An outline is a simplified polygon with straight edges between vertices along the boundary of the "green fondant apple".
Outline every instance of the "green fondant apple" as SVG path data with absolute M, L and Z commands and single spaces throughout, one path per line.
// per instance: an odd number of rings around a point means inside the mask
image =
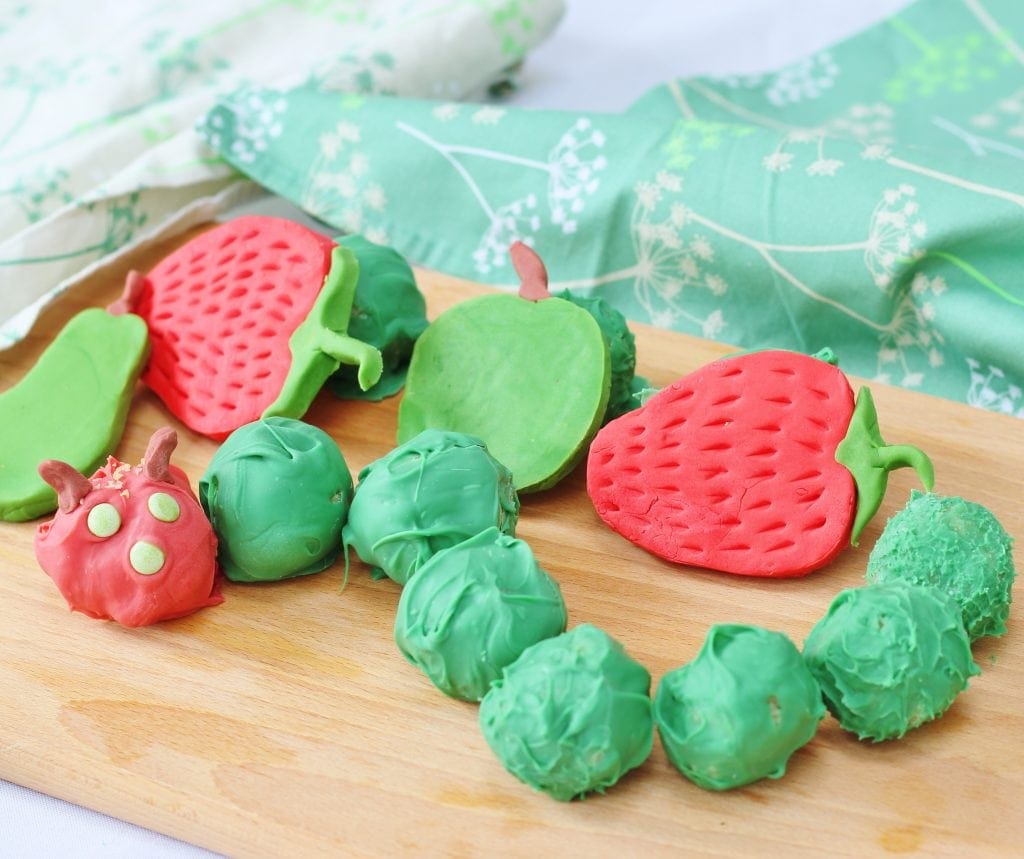
M 548 293 L 545 265 L 531 248 L 518 241 L 510 249 L 511 260 L 522 283 L 518 294 L 491 294 L 465 301 L 444 312 L 423 332 L 414 349 L 399 414 L 398 443 L 403 443 L 429 427 L 465 433 L 482 438 L 491 454 L 511 470 L 516 489 L 522 492 L 549 488 L 569 472 L 583 454 L 600 423 L 609 397 L 610 365 L 608 346 L 595 320 L 585 309 Z

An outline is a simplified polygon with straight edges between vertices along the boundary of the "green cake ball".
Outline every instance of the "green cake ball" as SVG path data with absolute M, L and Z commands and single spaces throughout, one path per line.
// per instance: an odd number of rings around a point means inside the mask
M 342 540 L 364 562 L 402 585 L 436 552 L 448 548 L 493 526 L 503 533 L 514 535 L 520 504 L 509 470 L 494 458 L 480 439 L 457 432 L 426 430 L 361 470 Z
M 580 296 L 565 290 L 557 296 L 568 300 L 587 311 L 596 321 L 609 347 L 610 365 L 610 386 L 609 397 L 603 420 L 607 422 L 639 406 L 639 399 L 634 395 L 639 391 L 645 389 L 649 383 L 641 377 L 635 376 L 636 356 L 635 339 L 623 314 L 599 296 Z
M 319 572 L 332 564 L 340 551 L 342 528 L 353 494 L 352 476 L 336 443 L 325 431 L 295 419 L 273 416 L 241 426 L 229 436 L 215 454 L 199 483 L 199 498 L 218 538 L 218 560 L 226 576 L 233 581 L 270 581 Z
M 1012 540 L 991 512 L 979 504 L 959 498 L 912 491 L 909 503 L 889 521 L 871 553 L 867 567 L 868 582 L 891 582 L 898 581 L 937 586 L 954 598 L 962 610 L 964 625 L 972 641 L 985 635 L 1004 635 L 1012 597 L 1011 589 L 1015 574 L 1012 556 Z
M 403 256 L 392 248 L 374 243 L 359 235 L 350 235 L 339 238 L 338 243 L 353 251 L 359 264 L 359 273 L 348 330 L 349 336 L 369 344 L 380 351 L 383 362 L 383 371 L 379 381 L 364 392 L 358 383 L 355 368 L 343 364 L 327 383 L 333 393 L 342 399 L 365 399 L 377 401 L 393 395 L 403 387 L 414 343 L 427 326 L 425 300 L 416 283 L 413 271 Z
M 815 625 L 804 645 L 804 659 L 820 684 L 827 707 L 835 715 L 844 729 L 854 732 L 862 739 L 878 741 L 902 737 L 906 732 L 944 713 L 959 692 L 967 687 L 969 677 L 980 672 L 970 653 L 970 645 L 956 601 L 937 588 L 892 582 L 845 590 L 836 597 L 824 618 Z
M 492 527 L 459 544 L 434 555 L 406 585 L 399 600 L 395 626 L 395 640 L 406 659 L 423 671 L 444 694 L 470 701 L 479 701 L 504 667 L 514 661 L 527 647 L 564 631 L 567 619 L 566 608 L 558 584 L 539 566 L 529 545 Z
M 647 760 L 653 741 L 653 720 L 650 696 L 650 675 L 644 667 L 629 657 L 620 645 L 599 628 L 585 624 L 531 646 L 495 681 L 481 703 L 479 717 L 485 739 L 507 770 L 527 784 L 565 802 L 593 791 L 604 792 L 627 772 Z
M 663 676 L 654 700 L 654 715 L 664 747 L 671 762 L 688 778 L 704 789 L 727 790 L 765 778 L 781 778 L 791 755 L 813 737 L 825 711 L 820 688 L 795 646 L 786 635 L 753 626 L 722 624 L 711 627 L 697 659 Z

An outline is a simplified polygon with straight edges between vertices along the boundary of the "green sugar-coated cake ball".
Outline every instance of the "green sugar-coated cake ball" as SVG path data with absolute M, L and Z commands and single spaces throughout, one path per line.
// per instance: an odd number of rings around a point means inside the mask
M 509 470 L 495 459 L 480 439 L 456 432 L 426 430 L 361 470 L 343 535 L 344 546 L 354 549 L 360 559 L 402 585 L 436 552 L 450 547 L 493 526 L 503 533 L 514 535 L 520 504 Z
M 635 337 L 629 329 L 624 315 L 600 296 L 580 296 L 565 290 L 556 296 L 568 300 L 584 309 L 595 319 L 609 347 L 610 365 L 610 392 L 603 420 L 607 422 L 639 406 L 641 401 L 634 395 L 648 386 L 648 380 L 635 376 L 636 358 Z
M 479 717 L 484 737 L 507 770 L 527 784 L 562 801 L 605 790 L 648 758 L 653 742 L 653 719 L 650 695 L 650 675 L 644 667 L 629 657 L 620 645 L 599 628 L 585 624 L 531 646 L 496 679 L 481 703 Z
M 826 704 L 844 729 L 854 732 L 861 738 L 877 741 L 902 737 L 906 732 L 944 713 L 959 693 L 967 687 L 969 677 L 980 672 L 971 656 L 969 639 L 962 623 L 960 608 L 952 598 L 935 587 L 890 582 L 845 590 L 836 597 L 826 614 L 812 630 L 804 645 L 804 658 L 821 687 Z
M 870 555 L 867 567 L 868 582 L 890 582 L 899 581 L 936 586 L 954 598 L 961 608 L 965 627 L 972 641 L 985 635 L 1004 635 L 1012 597 L 1011 590 L 1015 574 L 1012 556 L 1012 540 L 992 513 L 982 505 L 959 498 L 913 491 L 906 507 L 890 519 Z
M 723 624 L 712 626 L 696 659 L 662 677 L 654 701 L 654 718 L 669 760 L 688 778 L 705 789 L 727 790 L 764 778 L 781 778 L 791 755 L 813 737 L 826 711 L 818 683 L 805 664 L 797 647 L 783 634 L 753 626 Z
M 318 572 L 331 565 L 340 552 L 342 527 L 352 498 L 353 486 L 350 471 L 335 441 L 321 429 L 292 418 L 272 417 L 246 424 L 234 431 L 216 452 L 199 483 L 199 498 L 218 538 L 218 560 L 227 577 L 235 581 L 270 581 Z
M 380 351 L 383 364 L 382 374 L 378 382 L 365 391 L 358 385 L 356 368 L 343 364 L 327 383 L 335 395 L 344 399 L 365 399 L 378 401 L 397 393 L 405 382 L 410 357 L 416 340 L 428 325 L 425 300 L 416 283 L 413 271 L 403 256 L 391 247 L 377 244 L 360 235 L 347 235 L 337 241 L 354 253 L 359 265 L 359 272 L 348 329 L 349 336 L 369 344 Z
M 539 566 L 529 545 L 492 527 L 463 542 L 435 554 L 406 585 L 399 600 L 395 625 L 395 640 L 401 652 L 445 694 L 468 701 L 479 701 L 505 666 L 513 662 L 529 646 L 564 631 L 567 619 L 566 607 L 557 583 Z

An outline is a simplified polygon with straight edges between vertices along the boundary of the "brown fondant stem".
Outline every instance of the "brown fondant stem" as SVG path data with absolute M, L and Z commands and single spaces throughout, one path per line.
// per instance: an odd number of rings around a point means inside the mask
M 141 298 L 146 281 L 145 276 L 135 270 L 131 270 L 126 277 L 125 285 L 121 296 L 106 308 L 111 315 L 122 315 L 126 313 L 134 313 Z
M 177 445 L 177 436 L 175 430 L 169 427 L 164 427 L 155 431 L 150 440 L 142 462 L 143 473 L 150 479 L 160 481 L 170 481 L 169 472 L 169 462 L 171 454 Z
M 521 241 L 515 241 L 510 248 L 510 255 L 513 267 L 520 279 L 521 283 L 518 293 L 521 298 L 532 301 L 544 300 L 551 297 L 548 287 L 548 275 L 544 263 L 533 249 Z
M 63 512 L 70 512 L 76 508 L 80 502 L 92 489 L 92 485 L 88 478 L 81 474 L 71 465 L 63 461 L 50 459 L 41 462 L 37 469 L 40 477 L 56 491 L 58 500 L 58 507 Z

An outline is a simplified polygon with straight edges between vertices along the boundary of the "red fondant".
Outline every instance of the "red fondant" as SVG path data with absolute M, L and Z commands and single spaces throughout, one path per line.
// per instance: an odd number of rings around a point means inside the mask
M 640 408 L 606 425 L 591 443 L 587 471 L 587 488 L 599 516 L 616 531 L 643 548 L 673 562 L 751 576 L 785 577 L 802 575 L 825 565 L 848 543 L 857 499 L 852 475 L 833 457 L 850 424 L 854 404 L 853 393 L 843 372 L 821 360 L 793 352 L 765 350 L 718 360 L 666 387 Z
M 195 238 L 159 262 L 142 281 L 131 284 L 138 291 L 131 308 L 148 322 L 152 354 L 142 378 L 181 421 L 194 430 L 219 441 L 241 425 L 258 419 L 279 394 L 291 365 L 289 337 L 308 316 L 331 265 L 332 240 L 285 218 L 248 216 L 231 220 Z
M 38 526 L 35 539 L 35 554 L 42 568 L 54 581 L 71 608 L 94 618 L 114 620 L 126 627 L 137 627 L 189 614 L 201 608 L 222 603 L 216 561 L 217 542 L 211 527 L 182 470 L 165 462 L 166 479 L 152 479 L 141 465 L 133 467 L 111 457 L 88 481 L 91 490 L 70 510 L 60 509 L 52 520 Z M 129 560 L 129 551 L 138 540 L 150 543 L 162 550 L 166 559 L 160 571 L 146 576 L 134 570 Z M 88 512 L 103 502 L 115 506 L 122 520 L 118 532 L 104 539 L 91 533 L 87 527 Z M 158 521 L 149 511 L 148 498 L 157 491 L 174 497 L 181 512 L 175 522 Z M 53 460 L 39 467 L 44 476 Z

